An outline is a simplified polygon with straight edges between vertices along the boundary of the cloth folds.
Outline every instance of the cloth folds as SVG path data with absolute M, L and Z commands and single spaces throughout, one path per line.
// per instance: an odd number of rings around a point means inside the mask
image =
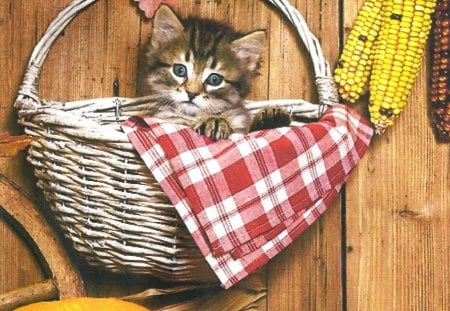
M 228 288 L 261 266 L 287 246 L 322 214 L 338 194 L 350 173 L 367 150 L 373 131 L 368 122 L 350 108 L 337 103 L 328 109 L 319 121 L 310 123 L 301 127 L 286 127 L 249 133 L 245 135 L 232 135 L 229 139 L 216 141 L 197 134 L 190 128 L 145 116 L 134 116 L 122 124 L 123 129 L 151 172 L 175 207 L 223 287 Z

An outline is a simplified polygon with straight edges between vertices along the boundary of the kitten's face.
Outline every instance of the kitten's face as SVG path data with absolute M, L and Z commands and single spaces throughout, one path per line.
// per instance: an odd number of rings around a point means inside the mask
M 246 35 L 236 32 L 226 25 L 200 19 L 193 18 L 182 21 L 167 7 L 162 6 L 155 16 L 154 26 L 151 40 L 148 46 L 145 62 L 142 66 L 144 71 L 140 78 L 139 85 L 139 95 L 154 94 L 158 96 L 160 105 L 158 109 L 169 109 L 176 113 L 193 116 L 211 114 L 216 114 L 242 106 L 242 98 L 248 91 L 249 81 L 256 73 L 259 65 L 260 57 L 264 44 L 265 36 L 264 31 L 257 31 Z
M 185 48 L 188 43 L 181 39 L 180 41 L 168 46 L 167 50 L 156 56 L 160 64 L 159 68 L 155 68 L 147 75 L 146 80 L 148 84 L 150 93 L 157 93 L 161 98 L 161 102 L 168 105 L 173 108 L 179 113 L 189 115 L 196 115 L 200 112 L 206 114 L 216 114 L 229 109 L 241 104 L 241 97 L 238 83 L 240 76 L 238 61 L 232 57 L 226 58 L 201 55 Z

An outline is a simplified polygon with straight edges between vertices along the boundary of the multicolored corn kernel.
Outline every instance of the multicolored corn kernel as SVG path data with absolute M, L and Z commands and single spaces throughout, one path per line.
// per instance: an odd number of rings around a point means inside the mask
M 431 109 L 432 117 L 436 138 L 442 142 L 450 143 L 450 50 L 449 46 L 450 38 L 450 0 L 442 0 L 437 3 L 434 20 L 432 39 L 431 80 Z
M 403 110 L 407 102 L 420 68 L 421 61 L 425 51 L 426 42 L 431 26 L 431 19 L 437 0 L 384 0 L 382 11 L 382 23 L 379 35 L 375 43 L 371 78 L 369 88 L 370 92 L 369 105 L 369 112 L 377 134 L 383 133 L 394 121 Z
M 372 64 L 372 48 L 378 34 L 381 24 L 381 9 L 383 1 L 379 0 L 366 0 L 359 12 L 352 29 L 348 37 L 334 73 L 334 77 L 338 87 L 338 92 L 341 98 L 346 102 L 353 103 L 357 101 L 359 97 L 367 91 L 367 83 L 371 72 Z

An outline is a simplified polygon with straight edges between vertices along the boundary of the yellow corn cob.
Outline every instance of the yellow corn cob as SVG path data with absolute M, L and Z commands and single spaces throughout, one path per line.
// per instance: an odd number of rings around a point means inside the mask
M 431 17 L 437 0 L 385 0 L 383 4 L 383 22 L 375 47 L 372 71 L 369 88 L 370 92 L 369 105 L 369 111 L 371 115 L 371 121 L 374 125 L 376 133 L 380 134 L 384 132 L 387 127 L 393 124 L 394 119 L 400 114 L 406 104 L 419 70 L 420 65 L 425 49 L 426 42 L 431 26 Z
M 338 91 L 341 98 L 347 102 L 354 103 L 363 94 L 367 91 L 367 83 L 372 67 L 372 48 L 379 31 L 382 21 L 381 16 L 382 0 L 366 0 L 359 12 L 340 57 L 334 76 L 338 86 Z

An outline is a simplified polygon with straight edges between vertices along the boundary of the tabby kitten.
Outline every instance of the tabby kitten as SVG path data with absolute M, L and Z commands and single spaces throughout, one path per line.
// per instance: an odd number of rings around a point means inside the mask
M 246 34 L 235 31 L 228 25 L 209 20 L 193 17 L 181 20 L 168 6 L 161 6 L 155 15 L 151 39 L 147 45 L 145 54 L 139 65 L 138 95 L 143 96 L 153 94 L 157 99 L 157 104 L 147 113 L 152 116 L 192 127 L 199 133 L 207 136 L 214 140 L 226 138 L 233 132 L 246 133 L 252 130 L 288 125 L 290 121 L 289 115 L 283 108 L 268 108 L 263 110 L 252 120 L 250 113 L 244 106 L 243 97 L 248 93 L 250 80 L 257 75 L 265 40 L 265 32 L 260 30 Z

